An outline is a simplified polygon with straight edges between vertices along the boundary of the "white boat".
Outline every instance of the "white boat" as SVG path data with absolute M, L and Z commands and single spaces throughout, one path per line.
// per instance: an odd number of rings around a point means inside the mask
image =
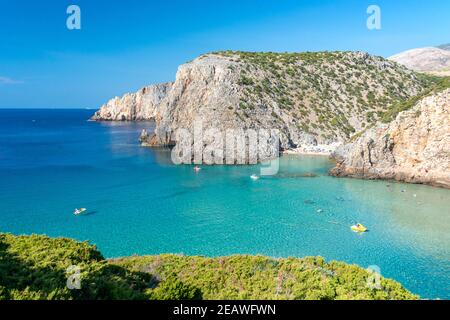
M 84 208 L 79 208 L 81 209 L 75 209 L 74 211 L 74 215 L 79 215 L 86 211 L 88 209 Z

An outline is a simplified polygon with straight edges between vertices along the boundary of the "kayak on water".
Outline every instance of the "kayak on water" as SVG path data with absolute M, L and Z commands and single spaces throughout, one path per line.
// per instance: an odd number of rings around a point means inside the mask
M 351 226 L 352 231 L 357 232 L 366 232 L 368 229 L 363 225 L 359 223 L 358 223 L 355 225 Z
M 75 209 L 74 211 L 74 215 L 79 215 L 87 210 L 86 208 L 81 208 L 79 209 Z

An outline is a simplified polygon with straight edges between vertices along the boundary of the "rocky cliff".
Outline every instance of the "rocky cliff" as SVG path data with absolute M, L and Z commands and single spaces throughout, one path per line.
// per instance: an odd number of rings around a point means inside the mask
M 209 127 L 214 127 L 223 130 L 229 128 L 268 128 L 281 130 L 281 148 L 296 147 L 303 144 L 332 143 L 345 140 L 354 133 L 377 120 L 378 116 L 392 104 L 415 95 L 422 91 L 425 85 L 413 73 L 392 62 L 360 52 L 335 52 L 288 54 L 263 53 L 221 52 L 202 56 L 187 64 L 180 66 L 175 81 L 167 98 L 163 101 L 152 143 L 157 145 L 169 143 L 178 128 L 191 128 L 194 119 L 199 118 Z
M 162 100 L 166 97 L 171 87 L 172 83 L 165 83 L 163 84 L 158 84 L 145 87 L 134 93 L 129 93 L 120 98 L 118 97 L 113 98 L 104 105 L 92 116 L 91 120 L 116 121 L 130 121 L 149 120 L 154 119 L 159 112 L 159 108 Z
M 433 94 L 422 99 L 412 108 L 406 111 L 400 112 L 392 122 L 387 124 L 381 124 L 369 129 L 353 141 L 338 148 L 333 155 L 337 162 L 337 166 L 330 173 L 336 176 L 345 176 L 374 179 L 393 179 L 407 182 L 427 184 L 450 188 L 450 88 L 439 93 Z
M 147 87 L 145 92 L 114 99 L 100 109 L 92 119 L 99 120 L 128 120 L 154 118 L 156 122 L 155 134 L 144 134 L 141 140 L 145 146 L 173 146 L 178 128 L 192 130 L 194 120 L 201 120 L 205 130 L 212 127 L 222 131 L 229 129 L 276 129 L 280 131 L 281 150 L 309 145 L 342 143 L 355 133 L 376 122 L 390 106 L 420 93 L 428 84 L 415 73 L 393 62 L 361 52 L 276 53 L 218 52 L 204 55 L 179 67 L 174 84 L 166 84 L 160 90 L 158 86 Z M 148 100 L 153 101 L 147 107 Z

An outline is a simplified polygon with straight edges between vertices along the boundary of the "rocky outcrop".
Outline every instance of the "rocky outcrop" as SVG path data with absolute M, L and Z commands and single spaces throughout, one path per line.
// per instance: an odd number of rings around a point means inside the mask
M 450 51 L 446 50 L 447 46 L 443 45 L 442 48 L 428 47 L 409 50 L 393 56 L 389 58 L 391 60 L 401 64 L 408 68 L 416 71 L 428 73 L 441 76 L 450 76 Z
M 360 52 L 333 52 L 289 54 L 227 52 L 203 55 L 189 63 L 180 66 L 174 83 L 166 99 L 162 101 L 155 134 L 145 141 L 150 145 L 172 145 L 175 140 L 175 132 L 180 128 L 191 129 L 196 118 L 200 119 L 206 128 L 217 128 L 223 131 L 230 128 L 237 129 L 256 129 L 263 128 L 280 130 L 281 135 L 281 149 L 295 148 L 304 145 L 328 144 L 345 141 L 352 133 L 361 130 L 367 125 L 376 120 L 379 113 L 385 111 L 391 103 L 416 95 L 424 88 L 424 84 L 416 78 L 414 73 L 392 62 Z
M 420 93 L 428 84 L 418 78 L 415 73 L 393 62 L 361 52 L 273 53 L 219 52 L 204 55 L 179 67 L 174 83 L 147 87 L 137 93 L 111 100 L 94 115 L 94 120 L 156 120 L 155 133 L 145 133 L 140 137 L 144 146 L 175 146 L 177 133 L 181 128 L 193 132 L 194 123 L 201 122 L 204 131 L 214 128 L 224 133 L 228 130 L 279 130 L 280 150 L 322 145 L 337 145 L 347 140 L 350 136 L 377 121 L 380 115 L 396 102 L 407 99 Z M 273 142 L 275 136 L 268 136 L 265 142 Z
M 440 93 L 434 94 L 423 99 L 409 110 L 399 113 L 395 120 L 388 124 L 380 124 L 368 130 L 352 142 L 339 147 L 333 155 L 337 162 L 336 167 L 331 170 L 331 174 L 337 176 L 344 176 L 373 179 L 393 179 L 406 182 L 427 184 L 450 188 L 450 88 Z
M 128 121 L 151 120 L 155 118 L 159 112 L 159 108 L 162 100 L 166 97 L 172 84 L 170 83 L 165 83 L 163 84 L 158 84 L 145 87 L 134 93 L 129 93 L 120 98 L 118 97 L 113 98 L 104 105 L 92 116 L 91 120 L 100 121 Z

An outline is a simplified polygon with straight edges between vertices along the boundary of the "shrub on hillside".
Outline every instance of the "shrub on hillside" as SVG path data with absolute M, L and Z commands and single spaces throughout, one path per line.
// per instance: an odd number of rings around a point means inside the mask
M 274 259 L 261 256 L 234 256 L 218 258 L 192 257 L 179 255 L 137 256 L 108 261 L 104 259 L 98 250 L 87 243 L 61 238 L 54 239 L 44 236 L 14 236 L 7 234 L 0 234 L 0 299 L 18 300 L 23 299 L 148 299 L 171 300 L 208 299 L 414 299 L 418 297 L 405 290 L 398 282 L 382 278 L 379 289 L 372 289 L 367 286 L 368 272 L 360 267 L 339 262 L 326 262 L 321 257 Z M 68 268 L 74 264 L 80 268 L 80 290 L 70 290 L 67 286 Z

